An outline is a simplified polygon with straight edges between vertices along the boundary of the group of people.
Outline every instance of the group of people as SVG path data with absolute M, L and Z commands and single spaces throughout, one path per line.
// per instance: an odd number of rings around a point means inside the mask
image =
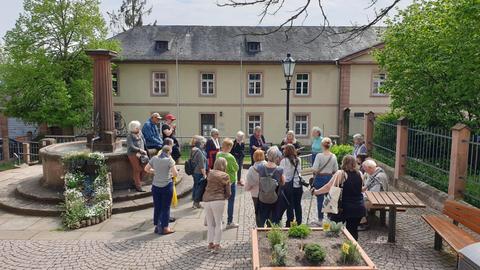
M 322 136 L 322 130 L 317 127 L 312 128 L 311 163 L 314 178 L 307 182 L 302 176 L 302 169 L 299 152 L 302 148 L 296 139 L 293 131 L 288 132 L 278 148 L 267 143 L 260 127 L 256 127 L 249 139 L 249 144 L 252 163 L 245 177 L 242 178 L 243 161 L 245 156 L 245 134 L 240 130 L 234 139 L 226 138 L 220 141 L 219 130 L 212 128 L 209 139 L 195 134 L 190 142 L 191 148 L 189 159 L 193 167 L 192 172 L 193 181 L 192 198 L 194 209 L 205 208 L 208 248 L 215 252 L 220 249 L 224 209 L 227 205 L 226 228 L 235 228 L 239 226 L 234 221 L 234 208 L 237 186 L 243 186 L 251 195 L 255 213 L 255 224 L 259 227 L 269 226 L 280 223 L 286 212 L 286 222 L 285 226 L 289 227 L 294 220 L 298 224 L 303 223 L 302 200 L 303 193 L 308 190 L 316 197 L 317 209 L 317 225 L 321 224 L 326 214 L 322 212 L 324 197 L 333 185 L 342 187 L 341 214 L 327 216 L 331 220 L 345 222 L 347 230 L 357 239 L 360 223 L 366 219 L 369 203 L 363 194 L 365 190 L 380 191 L 388 191 L 388 179 L 384 171 L 376 165 L 375 161 L 367 158 L 367 149 L 360 134 L 354 135 L 354 149 L 351 154 L 344 157 L 339 168 L 337 157 L 329 149 L 334 145 L 330 138 Z M 180 153 L 178 142 L 175 137 L 175 117 L 170 114 L 165 116 L 166 121 L 161 128 L 161 136 L 157 126 L 161 118 L 158 113 L 153 113 L 140 131 L 140 123 L 136 121 L 129 122 L 130 133 L 127 138 L 128 156 L 133 168 L 133 177 L 137 191 L 143 192 L 141 180 L 145 172 L 153 174 L 152 193 L 154 204 L 154 217 L 155 233 L 162 234 L 174 233 L 168 224 L 171 220 L 170 211 L 174 182 L 178 170 L 176 166 Z

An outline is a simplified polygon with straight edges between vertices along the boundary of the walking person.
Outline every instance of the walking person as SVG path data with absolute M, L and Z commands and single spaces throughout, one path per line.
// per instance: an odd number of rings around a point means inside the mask
M 233 145 L 233 141 L 229 138 L 225 138 L 222 143 L 221 151 L 216 154 L 217 158 L 220 157 L 226 159 L 227 163 L 226 173 L 228 174 L 231 182 L 231 195 L 228 200 L 227 213 L 227 223 L 226 228 L 228 229 L 233 228 L 237 228 L 239 225 L 233 222 L 233 218 L 235 198 L 237 185 L 237 172 L 239 169 L 239 167 L 234 156 L 230 153 L 232 149 Z
M 132 167 L 132 177 L 134 181 L 135 188 L 137 192 L 145 192 L 142 188 L 142 181 L 144 174 L 144 168 L 146 164 L 149 161 L 147 153 L 145 149 L 145 140 L 141 131 L 140 130 L 141 125 L 139 121 L 131 121 L 128 126 L 129 132 L 126 140 L 127 142 L 127 155 L 130 163 Z
M 328 183 L 332 177 L 333 174 L 337 172 L 338 166 L 336 155 L 330 152 L 330 148 L 333 144 L 330 138 L 326 137 L 322 140 L 322 153 L 317 154 L 313 167 L 312 166 L 314 177 L 314 188 L 318 189 Z M 319 194 L 316 196 L 317 202 L 318 220 L 318 224 L 321 225 L 323 220 L 323 215 L 322 210 L 324 198 L 324 194 Z
M 194 165 L 194 168 L 192 176 L 194 182 L 192 192 L 193 209 L 202 208 L 200 204 L 200 182 L 206 178 L 207 166 L 207 156 L 204 150 L 206 141 L 204 137 L 196 135 L 192 139 L 190 144 L 192 147 L 190 157 Z
M 244 141 L 245 135 L 242 131 L 238 131 L 236 135 L 236 140 L 235 138 L 231 152 L 231 153 L 235 158 L 239 167 L 239 169 L 237 172 L 237 179 L 240 186 L 242 186 L 243 182 L 241 177 L 242 175 L 243 163 L 245 155 L 245 145 Z
M 334 185 L 342 188 L 341 201 L 341 205 L 338 206 L 342 209 L 342 211 L 335 221 L 340 222 L 346 222 L 346 227 L 349 232 L 354 238 L 356 240 L 358 240 L 358 228 L 361 219 L 365 213 L 364 199 L 362 193 L 362 178 L 357 166 L 355 158 L 351 155 L 347 155 L 343 158 L 341 168 L 329 182 L 321 188 L 314 191 L 315 195 L 325 194 L 329 192 L 330 188 Z
M 207 234 L 208 248 L 214 252 L 218 252 L 222 235 L 222 222 L 225 205 L 225 201 L 231 196 L 231 180 L 226 172 L 227 164 L 226 158 L 218 157 L 215 162 L 213 168 L 208 175 L 207 179 L 207 183 L 203 197 L 207 227 L 208 229 Z
M 283 169 L 276 164 L 279 164 L 282 157 L 280 150 L 275 145 L 267 150 L 267 156 L 268 162 L 256 164 L 255 168 L 259 175 L 259 193 L 257 210 L 258 214 L 257 227 L 264 227 L 265 225 L 269 226 L 273 223 L 279 224 L 280 219 L 276 214 L 276 208 L 278 199 L 278 189 L 285 184 L 285 178 L 283 174 Z M 276 188 L 272 190 L 266 190 L 265 187 L 272 187 L 272 182 L 274 182 Z M 275 201 L 266 201 L 265 198 L 272 198 L 272 196 L 277 198 Z
M 254 163 L 253 159 L 253 155 L 256 150 L 261 150 L 266 151 L 268 148 L 265 138 L 262 133 L 262 129 L 259 125 L 254 128 L 254 132 L 250 137 L 249 143 L 251 160 L 251 165 L 255 164 Z
M 207 170 L 209 170 L 213 168 L 214 163 L 216 156 L 216 154 L 220 151 L 219 134 L 219 130 L 215 128 L 212 128 L 210 132 L 211 137 L 207 140 L 205 149 L 207 156 L 208 162 L 208 166 Z
M 245 190 L 251 193 L 254 209 L 256 224 L 258 224 L 258 207 L 257 209 L 258 204 L 259 182 L 260 177 L 258 172 L 256 168 L 259 164 L 266 164 L 265 157 L 265 152 L 262 150 L 256 150 L 253 155 L 254 165 L 250 167 L 245 178 L 246 179 L 245 184 Z
M 323 140 L 322 131 L 319 127 L 316 126 L 312 128 L 312 134 L 311 153 L 312 155 L 311 162 L 312 167 L 313 165 L 317 154 L 322 152 L 323 150 L 322 146 L 321 145 L 321 141 Z
M 280 220 L 281 220 L 285 211 L 287 212 L 287 216 L 286 227 L 290 227 L 291 222 L 295 220 L 298 224 L 302 224 L 302 212 L 301 201 L 303 193 L 303 187 L 301 182 L 301 164 L 300 159 L 297 155 L 297 152 L 295 148 L 292 144 L 287 144 L 284 149 L 284 157 L 281 161 L 279 166 L 283 169 L 283 175 L 285 179 L 285 184 L 282 189 L 284 195 L 280 196 L 277 208 L 277 214 Z
M 171 146 L 163 146 L 160 155 L 154 156 L 145 167 L 145 172 L 154 174 L 152 185 L 152 192 L 154 207 L 153 221 L 155 226 L 155 233 L 164 235 L 173 233 L 174 232 L 169 226 L 170 210 L 173 193 L 173 183 L 172 178 L 177 176 L 177 169 L 174 161 L 171 156 Z

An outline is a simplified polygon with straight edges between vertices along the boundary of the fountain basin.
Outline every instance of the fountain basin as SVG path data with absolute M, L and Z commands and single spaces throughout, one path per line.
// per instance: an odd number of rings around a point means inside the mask
M 61 158 L 71 152 L 90 152 L 90 149 L 86 145 L 86 141 L 78 141 L 76 142 L 54 144 L 40 149 L 40 157 L 43 168 L 43 176 L 40 181 L 41 186 L 51 189 L 58 190 L 64 190 L 64 181 L 63 177 L 65 173 Z M 108 153 L 103 153 L 106 158 L 106 163 L 112 175 L 113 189 L 124 189 L 129 188 L 133 185 L 132 172 L 132 168 L 127 156 L 127 149 L 124 141 L 117 141 L 119 145 L 114 152 Z

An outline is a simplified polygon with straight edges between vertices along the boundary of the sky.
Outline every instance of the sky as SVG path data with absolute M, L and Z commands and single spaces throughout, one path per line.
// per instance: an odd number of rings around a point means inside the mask
M 281 24 L 297 8 L 303 4 L 307 0 L 288 0 L 283 12 L 280 12 L 274 16 L 267 16 L 264 20 L 262 24 L 259 24 L 259 14 L 261 10 L 261 6 L 242 7 L 237 8 L 227 7 L 217 7 L 216 2 L 224 2 L 227 0 L 148 0 L 148 5 L 153 7 L 153 13 L 143 21 L 150 24 L 156 20 L 158 25 L 186 25 L 190 24 L 195 25 L 247 25 L 251 26 L 260 25 L 264 25 L 275 26 Z M 372 0 L 323 0 L 330 25 L 342 26 L 356 24 L 363 24 L 373 17 L 376 11 L 392 2 L 394 0 L 379 0 L 374 8 L 367 9 Z M 23 0 L 0 0 L 1 4 L 0 13 L 0 37 L 3 37 L 7 31 L 14 27 L 15 22 L 19 15 L 23 10 Z M 311 8 L 308 9 L 309 16 L 303 21 L 303 18 L 296 23 L 306 25 L 321 25 L 322 21 L 320 11 L 316 0 L 312 0 Z M 106 11 L 117 10 L 121 4 L 122 0 L 101 0 L 101 10 L 106 18 Z M 410 4 L 413 0 L 402 0 L 398 8 L 404 8 Z M 392 16 L 396 12 L 392 12 Z

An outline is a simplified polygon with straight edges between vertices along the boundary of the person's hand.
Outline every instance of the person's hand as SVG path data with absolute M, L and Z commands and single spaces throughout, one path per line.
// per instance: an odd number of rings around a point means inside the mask
M 315 188 L 311 187 L 313 188 L 310 189 L 311 195 L 316 195 L 315 192 Z

